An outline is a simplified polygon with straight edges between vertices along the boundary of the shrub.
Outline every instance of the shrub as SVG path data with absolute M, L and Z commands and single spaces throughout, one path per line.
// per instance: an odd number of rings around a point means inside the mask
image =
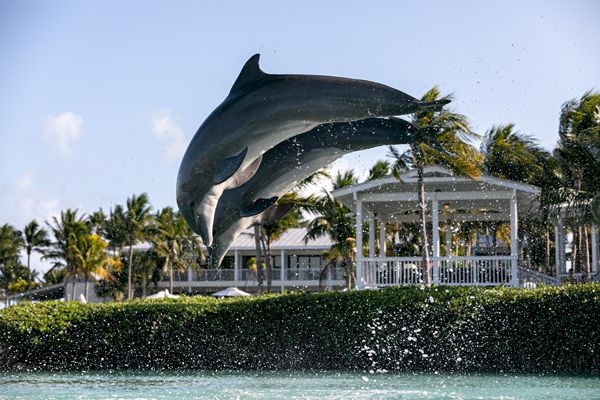
M 600 370 L 600 284 L 585 284 L 527 290 L 500 288 L 448 287 L 407 287 L 378 290 L 309 294 L 294 294 L 233 299 L 187 298 L 85 305 L 75 302 L 47 302 L 10 307 L 0 312 L 0 360 L 6 368 L 48 369 L 248 369 L 455 371 L 594 372 Z

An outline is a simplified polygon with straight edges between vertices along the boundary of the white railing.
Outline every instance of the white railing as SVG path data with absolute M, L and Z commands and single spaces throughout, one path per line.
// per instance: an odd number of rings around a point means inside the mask
M 230 268 L 221 268 L 217 269 L 204 269 L 196 271 L 192 271 L 191 281 L 188 281 L 187 271 L 178 272 L 174 272 L 172 280 L 180 286 L 192 282 L 218 282 L 222 281 L 231 282 L 237 281 L 246 282 L 250 284 L 256 283 L 257 279 L 256 272 L 249 269 L 240 269 L 237 280 L 235 274 L 235 270 Z M 328 277 L 333 281 L 339 281 L 344 280 L 344 270 L 341 268 L 335 268 L 329 274 L 327 270 L 321 268 L 286 268 L 284 272 L 283 280 L 291 282 L 298 281 L 319 281 L 328 282 Z M 273 268 L 271 277 L 272 281 L 278 281 L 282 280 L 282 270 Z M 169 281 L 169 275 L 165 273 L 161 276 L 163 282 Z M 266 271 L 263 271 L 263 279 L 266 279 Z
M 600 272 L 591 272 L 589 273 L 562 273 L 559 277 L 560 284 L 569 282 L 572 283 L 577 283 L 600 282 Z
M 526 288 L 535 288 L 538 284 L 549 285 L 556 285 L 557 283 L 556 277 L 527 268 L 521 267 L 518 268 L 519 286 Z
M 385 286 L 408 285 L 419 284 L 423 282 L 422 263 L 421 258 L 417 257 L 392 257 L 388 258 L 366 258 L 361 261 L 359 261 L 362 265 L 363 282 L 368 286 L 376 286 L 380 287 Z
M 455 285 L 476 286 L 480 285 L 491 286 L 505 285 L 511 283 L 511 273 L 512 261 L 517 258 L 509 256 L 476 256 L 472 257 L 445 257 L 432 260 L 439 263 L 439 283 L 443 285 Z
M 494 286 L 511 284 L 511 269 L 516 257 L 506 256 L 476 256 L 472 257 L 431 257 L 429 266 L 432 276 L 432 282 L 443 285 L 472 286 Z M 421 257 L 395 257 L 375 258 L 364 258 L 359 261 L 362 272 L 362 283 L 367 287 L 376 287 L 424 284 L 422 262 Z

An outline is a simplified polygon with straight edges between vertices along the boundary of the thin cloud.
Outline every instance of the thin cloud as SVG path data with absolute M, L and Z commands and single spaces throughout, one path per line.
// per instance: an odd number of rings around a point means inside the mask
M 186 147 L 186 139 L 182 129 L 174 120 L 171 114 L 170 110 L 162 110 L 156 112 L 151 121 L 152 129 L 154 136 L 159 140 L 167 143 L 167 147 L 165 149 L 165 155 L 168 160 L 179 160 L 184 154 Z
M 68 111 L 55 115 L 51 115 L 46 118 L 43 123 L 43 135 L 45 139 L 53 143 L 62 155 L 69 156 L 73 154 L 72 144 L 79 140 L 82 131 L 83 119 L 80 115 Z

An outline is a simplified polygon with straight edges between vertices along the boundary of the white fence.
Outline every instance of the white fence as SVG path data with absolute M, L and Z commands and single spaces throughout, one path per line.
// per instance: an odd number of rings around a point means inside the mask
M 432 257 L 429 266 L 432 276 L 432 282 L 436 284 L 462 286 L 490 286 L 507 285 L 512 283 L 512 276 L 511 269 L 517 257 L 505 256 L 476 256 L 472 257 Z M 385 258 L 364 258 L 359 261 L 362 270 L 363 284 L 368 287 L 377 287 L 420 284 L 424 283 L 424 277 L 421 257 L 387 257 Z

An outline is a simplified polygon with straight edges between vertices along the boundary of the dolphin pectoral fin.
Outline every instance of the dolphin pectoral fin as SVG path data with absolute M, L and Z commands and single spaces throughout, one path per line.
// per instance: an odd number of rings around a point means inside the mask
M 266 224 L 279 221 L 283 218 L 294 209 L 295 205 L 292 203 L 285 203 L 287 204 L 273 205 L 268 208 L 260 217 L 260 224 Z
M 420 111 L 439 111 L 447 104 L 451 102 L 451 100 L 445 99 L 441 99 L 443 100 L 439 100 L 430 102 L 421 102 L 418 107 Z
M 255 201 L 251 206 L 247 207 L 240 212 L 240 217 L 248 217 L 256 215 L 264 211 L 272 205 L 278 200 L 278 196 L 274 196 L 267 199 L 261 198 Z
M 269 78 L 269 74 L 264 73 L 260 68 L 259 63 L 260 54 L 255 54 L 246 62 L 230 91 L 230 95 L 241 94 L 251 88 L 264 82 Z
M 248 151 L 248 147 L 245 147 L 240 153 L 232 157 L 225 159 L 221 167 L 217 172 L 213 178 L 213 184 L 220 184 L 228 179 L 238 170 L 242 163 Z
M 233 189 L 238 187 L 246 183 L 249 179 L 253 177 L 261 164 L 263 156 L 261 155 L 251 163 L 248 167 L 236 174 L 234 180 L 226 187 L 229 189 Z

